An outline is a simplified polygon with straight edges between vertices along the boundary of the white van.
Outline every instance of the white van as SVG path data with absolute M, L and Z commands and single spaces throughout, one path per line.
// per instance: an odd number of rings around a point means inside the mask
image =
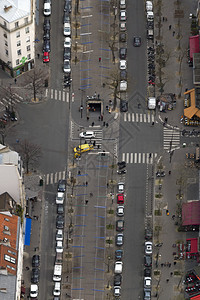
M 126 9 L 126 0 L 120 0 L 120 9 Z
M 61 283 L 59 282 L 55 282 L 53 293 L 54 296 L 60 296 L 61 292 Z
M 59 264 L 55 264 L 54 266 L 53 281 L 61 281 L 62 269 L 62 265 L 61 264 L 57 265 Z

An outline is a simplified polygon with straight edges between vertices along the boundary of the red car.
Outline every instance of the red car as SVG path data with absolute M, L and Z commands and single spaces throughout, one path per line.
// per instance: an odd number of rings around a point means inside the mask
M 43 62 L 45 63 L 50 61 L 49 52 L 44 52 L 43 55 Z
M 120 194 L 118 194 L 117 197 L 117 204 L 124 204 L 124 194 L 122 193 Z

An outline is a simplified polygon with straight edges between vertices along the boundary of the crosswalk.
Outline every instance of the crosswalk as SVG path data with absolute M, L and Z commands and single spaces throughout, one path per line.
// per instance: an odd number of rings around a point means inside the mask
M 70 100 L 70 96 L 69 92 L 64 90 L 50 89 L 46 89 L 45 95 L 46 97 L 50 97 L 50 99 L 59 101 L 64 102 L 69 102 Z M 71 97 L 71 102 L 74 102 L 74 97 Z
M 165 127 L 163 129 L 163 144 L 164 150 L 171 150 L 176 149 L 180 147 L 180 131 L 174 130 L 176 129 L 172 129 Z
M 44 178 L 45 184 L 48 185 L 57 183 L 58 181 L 62 179 L 66 179 L 66 171 L 59 171 L 61 172 L 49 173 L 44 176 Z
M 8 96 L 2 97 L 0 100 L 0 104 L 4 106 L 4 107 L 7 106 L 11 106 L 23 101 L 24 100 L 23 97 L 22 97 L 16 93 L 13 93 L 12 96 L 12 98 Z
M 153 164 L 157 156 L 157 153 L 122 153 L 122 161 L 125 161 L 128 165 L 128 163 L 133 164 Z
M 145 114 L 139 113 L 125 113 L 123 114 L 124 118 L 124 122 L 134 122 L 139 123 L 137 122 L 143 123 L 141 122 L 146 123 L 150 123 L 155 122 L 155 119 L 154 114 L 150 113 Z

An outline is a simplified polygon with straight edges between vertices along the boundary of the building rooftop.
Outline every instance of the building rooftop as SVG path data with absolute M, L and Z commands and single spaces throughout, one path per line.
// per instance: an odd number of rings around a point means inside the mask
M 0 299 L 7 300 L 15 299 L 16 289 L 15 290 L 16 282 L 16 276 L 10 275 L 6 275 L 0 274 Z
M 3 19 L 9 23 L 10 23 L 27 16 L 30 15 L 31 11 L 31 0 L 1 0 L 0 3 L 0 15 Z
M 4 192 L 8 192 L 11 197 L 19 204 L 21 203 L 20 190 L 19 174 L 18 171 L 17 167 L 13 165 L 0 165 L 0 175 L 1 181 L 0 190 L 0 194 L 3 194 Z

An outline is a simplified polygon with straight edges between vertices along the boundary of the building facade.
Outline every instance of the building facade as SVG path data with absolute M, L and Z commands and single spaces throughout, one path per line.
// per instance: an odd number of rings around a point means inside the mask
M 34 13 L 35 5 L 33 0 L 0 0 L 0 37 L 1 41 L 0 46 L 0 61 L 3 70 L 9 74 L 14 77 L 18 76 L 24 72 L 33 68 L 34 67 L 35 49 L 35 26 Z

